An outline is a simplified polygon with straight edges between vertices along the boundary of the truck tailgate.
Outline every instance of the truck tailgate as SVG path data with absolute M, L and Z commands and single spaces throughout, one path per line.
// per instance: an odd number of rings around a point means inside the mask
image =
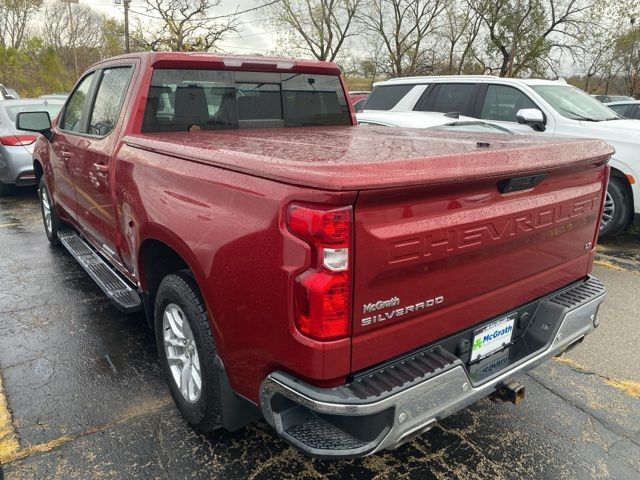
M 588 165 L 567 165 L 561 169 L 532 171 L 536 164 L 533 160 L 526 173 L 515 171 L 509 176 L 465 179 L 427 186 L 371 190 L 360 192 L 355 208 L 355 256 L 353 317 L 352 370 L 357 371 L 478 324 L 585 276 L 591 268 L 602 201 L 608 175 L 607 168 L 602 161 Z M 537 173 L 542 175 L 533 179 L 534 187 L 508 192 L 509 186 L 518 185 L 519 179 L 531 180 Z

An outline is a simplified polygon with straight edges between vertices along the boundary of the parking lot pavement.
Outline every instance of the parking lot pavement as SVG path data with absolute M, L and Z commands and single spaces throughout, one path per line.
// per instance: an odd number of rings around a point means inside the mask
M 193 432 L 175 410 L 157 363 L 154 341 L 142 315 L 127 316 L 115 310 L 71 257 L 61 249 L 51 249 L 46 242 L 34 192 L 28 192 L 0 200 L 0 460 L 6 479 L 167 478 L 252 479 L 311 478 L 356 479 L 498 478 L 585 479 L 593 478 L 640 479 L 640 366 L 638 362 L 640 296 L 638 292 L 640 265 L 638 242 L 630 236 L 602 245 L 595 272 L 608 285 L 609 297 L 601 312 L 601 327 L 577 349 L 520 377 L 528 396 L 521 405 L 497 404 L 486 399 L 447 419 L 415 441 L 392 451 L 353 461 L 330 462 L 308 459 L 281 441 L 263 421 L 234 434 L 221 431 L 206 436 Z

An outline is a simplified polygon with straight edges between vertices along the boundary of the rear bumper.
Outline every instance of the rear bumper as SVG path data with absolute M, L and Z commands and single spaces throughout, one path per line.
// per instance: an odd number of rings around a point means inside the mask
M 8 146 L 0 147 L 0 182 L 22 186 L 35 185 L 35 176 L 33 170 L 33 164 L 32 155 L 28 149 L 22 146 L 18 146 L 12 147 Z
M 541 300 L 525 335 L 509 347 L 471 366 L 440 346 L 430 347 L 382 367 L 337 388 L 322 388 L 311 385 L 283 372 L 273 372 L 262 382 L 260 394 L 261 407 L 266 420 L 283 438 L 310 455 L 328 458 L 347 458 L 363 456 L 400 445 L 431 428 L 436 422 L 490 394 L 516 373 L 527 371 L 579 342 L 597 326 L 597 311 L 606 294 L 604 286 L 595 278 L 590 277 Z M 519 342 L 539 347 L 535 350 L 515 344 Z M 486 370 L 481 376 L 477 374 L 478 365 Z

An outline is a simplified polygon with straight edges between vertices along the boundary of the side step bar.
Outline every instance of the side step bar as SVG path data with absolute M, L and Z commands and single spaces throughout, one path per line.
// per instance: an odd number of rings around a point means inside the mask
M 58 232 L 58 237 L 61 243 L 78 262 L 103 291 L 114 305 L 120 310 L 127 313 L 131 313 L 142 309 L 142 302 L 140 297 L 134 287 L 129 284 L 124 278 L 111 268 L 93 248 L 74 231 L 67 230 Z

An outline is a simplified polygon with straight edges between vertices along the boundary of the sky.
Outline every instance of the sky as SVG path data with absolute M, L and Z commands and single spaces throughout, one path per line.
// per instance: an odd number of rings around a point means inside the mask
M 219 49 L 227 53 L 260 53 L 267 54 L 273 51 L 276 47 L 279 32 L 277 27 L 265 20 L 265 10 L 258 10 L 239 15 L 239 33 L 231 35 L 226 39 L 218 44 Z M 211 15 L 224 15 L 253 8 L 259 5 L 258 0 L 221 0 L 221 4 L 211 10 Z M 123 6 L 114 6 L 113 0 L 80 0 L 80 3 L 90 6 L 101 12 L 116 18 L 123 19 Z M 131 0 L 130 7 L 130 20 L 135 22 L 136 12 L 145 13 L 145 0 Z M 143 21 L 145 16 L 139 16 Z

